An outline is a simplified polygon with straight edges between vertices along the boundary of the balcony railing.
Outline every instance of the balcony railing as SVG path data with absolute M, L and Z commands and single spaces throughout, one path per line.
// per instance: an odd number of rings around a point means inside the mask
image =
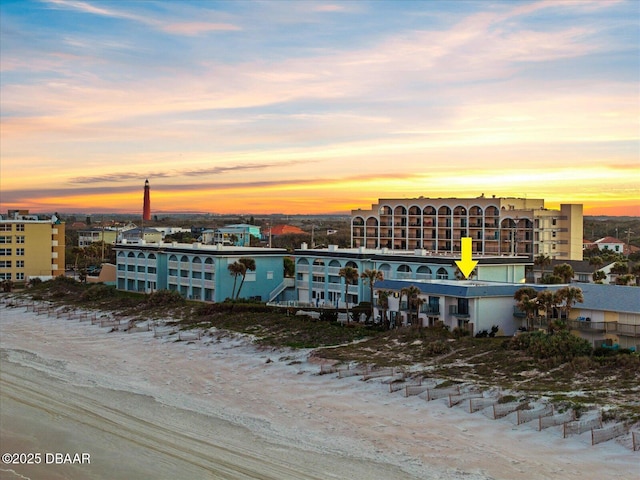
M 607 333 L 627 336 L 640 337 L 640 325 L 623 323 L 614 321 L 608 322 L 593 322 L 580 319 L 569 320 L 566 325 L 571 329 L 578 330 L 582 332 Z
M 607 331 L 606 324 L 607 322 L 596 322 L 581 320 L 567 320 L 567 328 L 578 330 L 584 332 L 603 333 Z M 613 324 L 608 327 L 613 327 Z M 617 323 L 615 322 L 608 322 L 610 323 Z
M 420 313 L 424 313 L 430 315 L 439 315 L 440 313 L 439 306 L 431 305 L 427 304 L 423 304 L 420 309 Z
M 450 305 L 449 308 L 449 314 L 461 318 L 468 318 L 471 316 L 470 315 L 466 309 L 462 310 L 459 310 L 457 305 Z
M 636 337 L 640 337 L 640 325 L 632 324 L 624 324 L 617 322 L 617 331 L 618 335 L 632 336 Z

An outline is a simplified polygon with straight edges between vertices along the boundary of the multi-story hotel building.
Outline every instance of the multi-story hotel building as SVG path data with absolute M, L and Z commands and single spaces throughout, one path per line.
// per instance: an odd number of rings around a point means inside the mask
M 59 221 L 55 216 L 50 219 L 42 220 L 36 215 L 31 215 L 26 211 L 9 211 L 7 217 L 0 217 L 0 280 L 10 280 L 16 282 L 25 282 L 34 277 L 47 279 L 64 274 L 65 264 L 65 224 Z
M 133 243 L 124 241 L 115 245 L 117 269 L 116 288 L 123 290 L 147 293 L 158 290 L 167 290 L 176 291 L 186 298 L 204 301 L 221 302 L 233 296 L 239 287 L 242 278 L 233 278 L 227 267 L 243 258 L 253 258 L 257 270 L 246 272 L 241 297 L 266 301 L 273 300 L 284 291 L 288 283 L 284 279 L 284 258 L 287 254 L 286 249 L 238 247 L 218 245 L 167 243 L 148 243 L 141 241 Z
M 530 257 L 544 254 L 556 259 L 582 260 L 582 245 L 583 227 L 582 204 L 562 204 L 559 210 L 545 209 L 543 199 L 482 197 L 474 198 L 429 198 L 381 199 L 368 210 L 351 210 L 351 247 L 386 248 L 397 250 L 425 249 L 431 252 L 453 253 L 461 251 L 461 237 L 472 237 L 472 252 L 482 255 L 526 255 Z

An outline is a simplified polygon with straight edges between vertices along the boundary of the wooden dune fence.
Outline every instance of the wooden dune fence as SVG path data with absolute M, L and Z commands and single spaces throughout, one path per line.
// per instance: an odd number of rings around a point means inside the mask
M 191 341 L 200 340 L 202 336 L 202 331 L 200 330 L 188 330 L 184 331 L 179 331 L 178 334 L 178 340 L 181 341 Z
M 463 392 L 459 394 L 448 394 L 448 401 L 447 406 L 450 408 L 466 400 L 482 398 L 483 396 L 482 392 L 478 391 L 470 390 L 472 391 Z
M 426 383 L 421 381 L 417 384 L 412 384 L 404 385 L 404 396 L 406 397 L 418 395 L 425 393 L 429 389 L 433 389 L 438 385 L 434 381 L 430 381 Z
M 623 423 L 617 423 L 612 425 L 611 425 L 596 429 L 597 428 L 591 428 L 592 440 L 592 445 L 606 441 L 625 434 L 627 430 Z
M 563 425 L 563 437 L 565 438 L 570 435 L 576 434 L 580 434 L 593 429 L 602 429 L 602 421 L 601 416 L 596 417 L 584 420 L 576 420 L 565 422 Z
M 426 390 L 426 401 L 435 400 L 441 398 L 447 398 L 450 394 L 457 395 L 461 393 L 460 386 L 458 385 L 444 388 L 430 388 Z
M 499 397 L 485 397 L 481 398 L 469 398 L 469 413 L 473 413 L 488 407 L 492 407 L 499 402 Z
M 633 449 L 635 452 L 636 450 L 640 450 L 640 432 L 638 431 L 633 431 L 631 432 Z
M 528 402 L 509 402 L 502 404 L 494 404 L 492 408 L 493 419 L 497 419 L 505 417 L 511 413 L 519 410 L 524 409 L 528 406 Z
M 389 368 L 384 368 L 372 370 L 363 375 L 362 381 L 366 381 L 375 378 L 390 377 L 390 382 L 397 381 L 404 379 L 404 371 L 400 369 L 395 367 Z
M 575 420 L 575 413 L 572 409 L 567 411 L 559 414 L 555 414 L 551 416 L 541 417 L 539 419 L 539 426 L 538 431 L 550 427 L 559 425 L 563 425 L 567 422 Z
M 162 337 L 170 335 L 176 332 L 174 328 L 170 326 L 158 325 L 154 325 L 153 328 L 154 338 Z
M 554 413 L 554 409 L 553 405 L 544 405 L 544 406 L 527 410 L 517 410 L 517 423 L 518 425 L 534 420 L 544 417 L 552 416 Z

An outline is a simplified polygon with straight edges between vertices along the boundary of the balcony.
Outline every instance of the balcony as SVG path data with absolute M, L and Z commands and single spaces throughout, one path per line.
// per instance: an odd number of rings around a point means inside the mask
M 640 325 L 634 324 L 626 324 L 617 322 L 617 334 L 627 336 L 640 337 Z
M 621 323 L 613 321 L 609 322 L 595 322 L 587 321 L 584 319 L 577 319 L 575 320 L 569 320 L 567 324 L 569 328 L 583 332 L 604 333 L 615 334 L 625 336 L 640 337 L 640 325 L 636 324 Z
M 423 304 L 420 309 L 420 313 L 424 313 L 430 315 L 435 316 L 440 314 L 439 306 L 435 305 Z
M 470 318 L 470 315 L 466 309 L 459 309 L 457 305 L 450 305 L 449 308 L 449 314 L 454 316 L 458 318 Z
M 598 322 L 594 322 L 583 320 L 567 320 L 567 328 L 577 330 L 582 332 L 603 333 L 608 332 L 606 331 L 612 332 L 612 329 L 615 330 L 614 322 L 609 322 L 611 325 L 606 326 L 607 322 Z
M 526 317 L 526 313 L 518 308 L 514 306 L 513 309 L 513 316 L 517 318 L 524 318 Z

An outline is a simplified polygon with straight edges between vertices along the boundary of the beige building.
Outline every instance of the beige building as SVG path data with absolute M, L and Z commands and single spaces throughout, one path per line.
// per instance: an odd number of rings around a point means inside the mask
M 26 211 L 10 211 L 7 216 L 0 217 L 0 280 L 11 280 L 15 282 L 26 282 L 32 277 L 42 277 L 49 278 L 64 274 L 65 264 L 65 224 L 60 222 L 55 216 L 50 219 L 41 220 L 35 215 L 31 215 Z
M 94 243 L 101 242 L 108 244 L 115 245 L 117 239 L 118 231 L 114 229 L 106 228 L 90 228 L 92 229 L 78 230 L 78 247 L 87 247 Z
M 381 199 L 368 210 L 352 210 L 351 229 L 351 247 L 387 248 L 394 250 L 408 250 L 423 249 L 436 253 L 452 253 L 461 251 L 461 237 L 472 237 L 472 252 L 482 255 L 525 255 L 533 257 L 543 253 L 555 259 L 582 260 L 583 221 L 581 204 L 563 204 L 559 210 L 545 209 L 543 199 L 482 197 L 474 198 L 429 198 Z

